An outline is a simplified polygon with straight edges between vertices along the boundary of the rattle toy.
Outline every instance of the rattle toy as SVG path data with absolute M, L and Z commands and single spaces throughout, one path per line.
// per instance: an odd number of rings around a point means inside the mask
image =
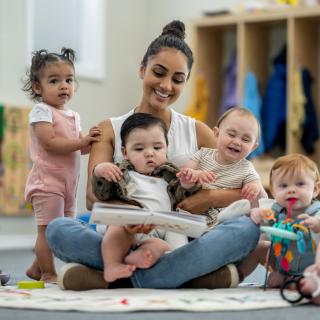
M 276 257 L 280 267 L 284 273 L 290 275 L 295 274 L 295 276 L 299 275 L 299 269 L 301 256 L 307 252 L 314 252 L 314 245 L 311 234 L 309 229 L 302 225 L 300 219 L 293 220 L 291 217 L 292 210 L 294 203 L 298 200 L 294 199 L 289 199 L 288 206 L 287 216 L 285 220 L 276 221 L 275 214 L 271 209 L 262 210 L 264 214 L 263 219 L 273 225 L 271 226 L 261 226 L 260 230 L 268 235 L 271 241 L 270 250 L 269 252 L 273 251 L 274 256 Z M 270 264 L 271 253 L 269 255 L 267 266 L 264 287 L 265 289 L 267 284 L 268 268 Z M 292 246 L 291 241 L 296 241 L 296 249 Z

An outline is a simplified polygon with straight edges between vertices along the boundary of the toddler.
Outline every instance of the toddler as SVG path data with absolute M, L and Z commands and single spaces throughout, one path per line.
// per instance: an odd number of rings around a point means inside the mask
M 76 195 L 80 169 L 80 155 L 89 153 L 92 143 L 99 140 L 100 131 L 99 127 L 92 127 L 88 135 L 83 136 L 81 131 L 79 114 L 66 107 L 66 103 L 70 101 L 74 94 L 75 88 L 75 74 L 74 61 L 75 55 L 72 49 L 63 48 L 60 53 L 50 53 L 45 50 L 36 51 L 33 55 L 32 61 L 23 90 L 30 95 L 31 99 L 37 102 L 29 114 L 30 154 L 33 164 L 26 183 L 25 194 L 26 200 L 32 204 L 37 224 L 37 237 L 35 247 L 36 258 L 26 272 L 30 278 L 47 282 L 56 282 L 56 277 L 53 256 L 46 241 L 45 233 L 48 223 L 57 217 L 66 216 L 74 216 Z
M 194 154 L 190 161 L 184 164 L 181 170 L 178 174 L 178 177 L 184 177 L 185 181 L 192 182 L 199 181 L 205 189 L 241 189 L 241 197 L 254 203 L 259 197 L 267 197 L 260 180 L 259 176 L 251 162 L 245 159 L 249 154 L 257 148 L 260 131 L 260 126 L 254 115 L 247 109 L 239 107 L 234 107 L 225 112 L 220 118 L 213 130 L 217 140 L 217 149 L 202 148 Z M 250 210 L 250 202 L 240 200 L 229 206 L 223 213 L 228 217 L 247 212 Z M 214 226 L 218 221 L 218 217 L 223 208 L 212 208 L 207 212 L 208 226 Z M 210 183 L 206 183 L 209 171 L 215 177 Z
M 311 160 L 305 156 L 300 154 L 290 154 L 277 159 L 271 168 L 270 177 L 270 191 L 275 200 L 270 209 L 275 213 L 274 221 L 278 223 L 289 221 L 296 221 L 311 230 L 312 242 L 318 246 L 320 231 L 320 202 L 315 198 L 318 196 L 320 188 L 320 175 L 316 164 Z M 302 274 L 307 267 L 314 263 L 314 251 L 311 245 L 306 244 L 302 253 L 296 241 L 293 240 L 283 244 L 282 250 L 278 245 L 274 245 L 273 249 L 270 253 L 270 260 L 273 271 L 269 274 L 268 283 L 269 287 L 280 287 L 288 277 Z M 254 267 L 256 266 L 255 262 L 266 263 L 270 245 L 266 245 L 266 241 L 261 241 L 258 245 L 257 249 L 250 255 L 247 261 L 252 262 Z M 250 213 L 251 219 L 257 224 L 263 223 L 265 215 L 264 208 L 253 208 Z M 306 290 L 311 290 L 309 285 L 306 280 Z M 318 259 L 313 269 L 317 270 Z

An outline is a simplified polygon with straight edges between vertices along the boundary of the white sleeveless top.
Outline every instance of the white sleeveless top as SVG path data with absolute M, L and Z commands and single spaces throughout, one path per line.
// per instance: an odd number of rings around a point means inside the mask
M 168 131 L 168 160 L 177 166 L 180 166 L 190 159 L 191 157 L 198 149 L 196 133 L 196 120 L 188 116 L 178 113 L 171 108 L 171 122 L 170 127 Z M 134 110 L 132 110 L 126 114 L 119 117 L 110 118 L 113 127 L 115 138 L 115 145 L 114 154 L 113 158 L 115 163 L 120 163 L 123 159 L 121 151 L 121 143 L 120 130 L 123 123 L 128 117 L 134 113 Z

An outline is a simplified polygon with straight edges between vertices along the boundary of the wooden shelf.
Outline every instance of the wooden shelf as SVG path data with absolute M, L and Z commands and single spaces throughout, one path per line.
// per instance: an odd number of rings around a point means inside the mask
M 320 6 L 312 8 L 300 8 L 288 10 L 280 10 L 276 12 L 264 12 L 252 14 L 234 15 L 208 16 L 193 19 L 188 27 L 190 36 L 189 42 L 194 53 L 195 65 L 190 80 L 192 89 L 197 74 L 201 73 L 206 77 L 209 87 L 209 114 L 207 124 L 213 128 L 219 115 L 222 96 L 223 74 L 225 65 L 234 49 L 237 54 L 237 100 L 241 105 L 245 74 L 249 71 L 254 72 L 261 86 L 262 96 L 272 69 L 272 59 L 286 42 L 287 46 L 287 110 L 286 153 L 303 152 L 301 145 L 295 136 L 290 125 L 294 116 L 292 104 L 293 98 L 293 79 L 294 71 L 299 67 L 307 67 L 311 72 L 314 80 L 313 91 L 313 99 L 319 119 L 319 89 L 318 85 L 319 81 L 320 33 Z M 316 154 L 309 156 L 319 163 L 320 148 L 318 146 Z

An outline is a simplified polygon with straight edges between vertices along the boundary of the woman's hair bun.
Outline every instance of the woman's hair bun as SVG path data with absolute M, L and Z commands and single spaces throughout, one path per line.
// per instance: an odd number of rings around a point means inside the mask
M 185 38 L 185 27 L 184 23 L 178 20 L 173 20 L 173 21 L 166 25 L 163 29 L 161 36 L 174 36 L 182 39 L 183 41 Z

